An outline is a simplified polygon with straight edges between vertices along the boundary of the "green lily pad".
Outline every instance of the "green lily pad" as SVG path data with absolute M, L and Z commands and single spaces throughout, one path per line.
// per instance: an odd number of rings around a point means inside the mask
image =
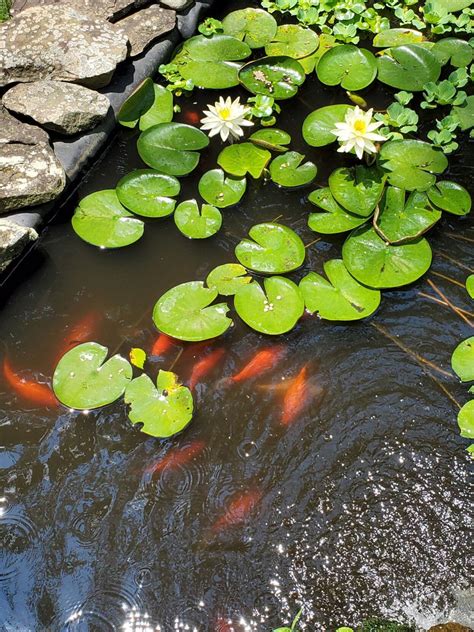
M 415 44 L 423 41 L 424 37 L 422 33 L 413 29 L 397 28 L 390 29 L 384 30 L 375 35 L 372 43 L 374 47 L 386 48 L 398 46 L 406 44 Z
M 144 225 L 142 221 L 136 218 L 122 206 L 117 196 L 116 191 L 112 189 L 95 192 L 87 196 L 81 200 L 72 218 L 72 227 L 79 237 L 88 243 L 103 248 L 118 248 L 132 244 L 142 237 L 144 230 Z
M 179 66 L 179 70 L 182 77 L 192 81 L 195 86 L 207 89 L 221 90 L 233 87 L 239 85 L 239 71 L 242 65 L 236 62 L 224 61 L 199 61 L 187 58 Z
M 205 173 L 201 178 L 198 186 L 201 197 L 207 202 L 218 208 L 225 208 L 237 204 L 241 199 L 245 193 L 247 184 L 245 177 L 240 179 L 230 177 L 226 177 L 222 169 L 215 169 Z
M 314 190 L 308 197 L 308 201 L 327 212 L 317 212 L 309 214 L 308 225 L 311 230 L 323 234 L 336 234 L 352 230 L 366 222 L 367 218 L 354 215 L 342 208 L 335 200 L 331 193 L 329 187 Z
M 322 55 L 323 54 L 319 54 L 319 49 L 310 55 L 306 57 L 298 59 L 299 63 L 300 63 L 304 70 L 306 75 L 311 74 L 315 69 L 317 63 Z M 326 53 L 326 50 L 322 51 Z
M 343 208 L 356 215 L 364 217 L 369 217 L 373 212 L 382 194 L 385 182 L 385 179 L 381 171 L 375 167 L 366 167 L 361 165 L 350 168 L 340 168 L 333 171 L 329 177 L 329 188 L 334 198 Z
M 444 38 L 435 43 L 431 51 L 435 56 L 441 65 L 445 65 L 448 63 L 455 67 L 465 67 L 472 63 L 474 57 L 474 53 L 473 49 L 468 42 L 457 38 Z
M 239 39 L 226 34 L 214 34 L 210 36 L 197 35 L 190 38 L 185 41 L 181 50 L 178 54 L 179 59 L 185 55 L 189 55 L 194 61 L 207 62 L 234 61 L 242 61 L 251 55 L 251 49 L 247 44 Z
M 442 212 L 432 208 L 430 204 L 426 193 L 415 191 L 411 193 L 405 202 L 406 192 L 402 189 L 389 186 L 385 191 L 380 204 L 380 214 L 376 213 L 374 220 L 374 226 L 381 237 L 392 244 L 418 238 L 433 226 L 441 218 Z
M 326 52 L 321 58 L 317 66 L 316 71 L 319 80 L 326 85 L 332 86 L 340 84 L 344 89 L 352 91 L 363 89 L 373 82 L 377 74 L 377 64 L 375 56 L 369 51 L 351 44 L 344 44 L 333 48 Z
M 197 165 L 199 161 L 199 151 L 209 145 L 209 138 L 204 132 L 192 126 L 179 123 L 163 123 L 152 127 L 142 132 L 138 140 L 137 147 L 140 156 L 147 165 L 167 175 L 181 176 L 189 174 Z
M 322 107 L 314 111 L 308 115 L 304 122 L 302 131 L 304 140 L 311 146 L 318 147 L 327 145 L 335 141 L 336 137 L 332 130 L 334 130 L 337 123 L 344 122 L 348 110 L 353 109 L 348 105 L 339 104 Z
M 463 187 L 455 182 L 447 181 L 439 181 L 427 190 L 428 197 L 435 206 L 449 213 L 460 216 L 467 215 L 471 209 L 471 197 L 468 191 Z
M 218 266 L 210 272 L 206 280 L 208 287 L 216 289 L 220 295 L 227 296 L 234 295 L 241 286 L 246 285 L 252 281 L 252 277 L 248 276 L 246 268 L 239 264 L 230 263 Z
M 176 203 L 172 198 L 178 195 L 180 191 L 180 182 L 174 177 L 161 174 L 153 170 L 144 170 L 137 170 L 123 177 L 119 182 L 116 189 L 117 196 L 119 200 L 124 206 L 137 215 L 156 218 L 165 217 L 173 213 Z
M 269 274 L 280 274 L 287 273 L 298 268 L 303 264 L 305 257 L 305 248 L 301 238 L 291 229 L 278 223 L 262 223 L 252 227 L 249 232 L 250 239 L 244 239 L 236 246 L 235 253 L 239 262 L 247 268 L 259 272 Z
M 219 154 L 217 162 L 226 172 L 232 175 L 240 177 L 244 176 L 248 173 L 257 180 L 262 175 L 263 171 L 269 162 L 271 158 L 270 152 L 255 145 L 249 142 L 244 143 L 238 143 L 227 146 Z
M 258 282 L 253 282 L 240 288 L 235 295 L 234 303 L 236 311 L 242 320 L 253 329 L 264 334 L 277 335 L 285 333 L 291 330 L 304 313 L 304 301 L 301 293 L 297 285 L 287 278 L 276 276 L 264 279 L 264 290 Z
M 390 245 L 383 241 L 372 227 L 365 225 L 352 232 L 344 243 L 342 252 L 345 265 L 354 278 L 368 287 L 379 289 L 399 287 L 411 283 L 419 278 L 429 269 L 432 259 L 432 251 L 426 239 L 422 238 L 404 245 Z
M 451 111 L 452 115 L 456 117 L 459 122 L 460 129 L 464 131 L 468 130 L 474 127 L 474 95 L 469 95 L 466 99 L 465 103 L 461 106 L 454 106 Z
M 279 26 L 273 39 L 265 48 L 265 53 L 269 56 L 287 56 L 295 59 L 299 59 L 308 56 L 315 52 L 319 45 L 319 39 L 316 33 L 310 29 L 294 24 L 285 24 Z
M 321 318 L 334 321 L 349 321 L 362 319 L 370 315 L 378 308 L 381 298 L 381 291 L 368 288 L 357 282 L 349 273 L 341 259 L 334 259 L 324 263 L 324 271 L 330 281 L 312 271 L 302 279 L 299 286 L 305 301 L 306 309 L 312 313 L 317 312 Z
M 153 437 L 164 438 L 171 437 L 184 429 L 192 419 L 193 413 L 193 398 L 189 389 L 179 383 L 177 375 L 171 372 L 160 370 L 158 374 L 156 387 L 148 376 L 144 374 L 132 381 L 127 387 L 125 394 L 125 402 L 131 407 L 128 415 L 133 424 L 143 424 L 140 431 Z
M 142 370 L 144 369 L 144 366 L 147 359 L 147 353 L 141 348 L 135 347 L 131 349 L 129 354 L 130 362 L 132 365 Z
M 161 85 L 155 84 L 153 85 L 154 93 L 154 99 L 152 105 L 144 112 L 140 118 L 139 125 L 140 130 L 143 131 L 157 124 L 172 122 L 174 114 L 173 103 L 173 96 L 171 92 Z
M 460 433 L 462 437 L 467 438 L 474 438 L 474 400 L 470 400 L 462 407 L 458 414 L 457 422 L 459 427 L 461 431 Z
M 76 346 L 65 354 L 58 363 L 53 376 L 53 391 L 60 402 L 70 408 L 80 410 L 88 410 L 98 408 L 116 401 L 124 392 L 127 385 L 132 378 L 133 371 L 128 361 L 119 355 L 115 355 L 106 361 L 109 349 L 95 342 L 88 342 Z
M 430 0 L 430 4 L 433 11 L 441 15 L 445 13 L 456 12 L 460 11 L 472 5 L 472 0 Z
M 267 129 L 261 129 L 255 132 L 250 136 L 249 141 L 250 141 L 258 146 L 268 150 L 283 153 L 287 151 L 287 146 L 291 141 L 291 136 L 285 131 L 275 128 L 269 128 Z
M 135 128 L 141 116 L 147 112 L 152 106 L 155 98 L 154 85 L 152 79 L 148 77 L 135 89 L 122 105 L 117 115 L 117 121 L 124 127 Z
M 435 55 L 431 51 L 424 47 L 414 44 L 399 46 L 390 49 L 390 54 L 385 54 L 377 59 L 378 73 L 378 79 L 382 82 L 397 89 L 415 92 L 416 91 L 422 91 L 428 82 L 436 82 L 440 76 L 441 70 L 441 66 Z
M 452 369 L 460 379 L 463 382 L 474 381 L 474 336 L 464 340 L 457 346 L 452 355 L 451 361 Z
M 271 178 L 274 183 L 284 187 L 296 187 L 305 185 L 309 183 L 316 177 L 317 171 L 317 167 L 313 163 L 308 161 L 303 164 L 301 164 L 306 156 L 297 152 L 291 151 L 273 159 L 269 168 Z
M 250 8 L 230 12 L 223 20 L 223 27 L 225 35 L 230 35 L 243 41 L 251 48 L 262 48 L 273 39 L 277 31 L 277 23 L 274 17 L 262 9 Z
M 470 297 L 470 298 L 474 299 L 474 274 L 472 274 L 467 277 L 466 282 L 466 289 Z
M 229 309 L 226 303 L 212 304 L 218 294 L 217 289 L 205 288 L 203 282 L 186 282 L 172 288 L 162 295 L 155 305 L 153 312 L 153 321 L 159 330 L 171 337 L 186 341 L 199 341 L 214 338 L 224 333 L 232 325 L 232 320 L 226 316 Z
M 222 216 L 219 210 L 213 206 L 207 204 L 203 204 L 200 210 L 197 201 L 193 199 L 180 203 L 176 209 L 174 217 L 175 223 L 181 233 L 187 237 L 194 239 L 203 239 L 211 237 L 218 232 L 222 224 Z
M 272 97 L 277 100 L 282 100 L 291 98 L 297 93 L 299 86 L 304 83 L 306 76 L 303 68 L 297 61 L 289 57 L 281 56 L 269 56 L 248 63 L 243 66 L 239 72 L 239 79 L 242 85 L 253 94 L 261 94 Z
M 391 185 L 408 190 L 425 190 L 431 187 L 436 181 L 436 174 L 442 173 L 448 166 L 447 157 L 438 149 L 434 148 L 431 144 L 417 140 L 393 140 L 383 144 L 380 151 L 380 158 L 383 168 L 389 171 L 388 180 Z

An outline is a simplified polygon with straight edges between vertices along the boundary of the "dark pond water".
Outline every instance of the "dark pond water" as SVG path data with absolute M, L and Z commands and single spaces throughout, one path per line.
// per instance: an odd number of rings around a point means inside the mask
M 237 319 L 232 331 L 208 347 L 188 346 L 174 366 L 185 381 L 199 357 L 215 348 L 224 349 L 219 364 L 196 388 L 196 417 L 183 435 L 166 442 L 150 439 L 131 427 L 122 403 L 88 415 L 31 405 L 3 381 L 0 398 L 2 488 L 0 495 L 0 629 L 9 632 L 107 632 L 271 630 L 304 606 L 304 630 L 324 631 L 374 615 L 389 616 L 425 627 L 446 619 L 468 585 L 471 519 L 467 483 L 469 462 L 456 425 L 456 406 L 420 366 L 376 327 L 380 327 L 447 372 L 453 347 L 472 331 L 455 313 L 419 294 L 434 294 L 426 279 L 432 279 L 455 305 L 472 311 L 464 289 L 438 275 L 445 275 L 462 283 L 473 265 L 473 222 L 447 217 L 431 235 L 435 261 L 427 277 L 407 289 L 385 293 L 380 310 L 370 320 L 350 325 L 329 324 L 310 317 L 276 342 L 250 331 Z M 115 185 L 121 176 L 142 164 L 135 151 L 136 133 L 121 130 L 52 227 L 45 233 L 17 289 L 4 296 L 0 317 L 0 338 L 14 371 L 48 381 L 58 357 L 78 331 L 124 354 L 134 345 L 149 349 L 157 337 L 151 321 L 151 307 L 162 293 L 177 283 L 204 278 L 215 265 L 234 260 L 233 247 L 253 224 L 278 217 L 310 243 L 316 237 L 306 226 L 309 188 L 288 192 L 269 184 L 252 183 L 240 206 L 224 211 L 224 228 L 213 239 L 193 243 L 179 234 L 172 220 L 148 223 L 143 241 L 121 251 L 105 252 L 90 247 L 75 236 L 68 222 L 79 196 Z M 337 166 L 334 152 L 305 147 L 298 129 L 304 116 L 315 107 L 342 99 L 336 90 L 325 91 L 310 80 L 279 120 L 279 126 L 293 133 L 294 149 L 304 151 L 319 167 L 318 184 Z M 282 393 L 270 387 L 296 375 L 307 364 L 314 396 L 291 426 L 280 425 Z M 284 359 L 266 374 L 229 387 L 221 379 L 238 371 L 256 351 L 278 343 L 285 347 Z M 340 256 L 342 237 L 323 238 L 309 247 L 305 268 L 293 276 L 298 279 L 311 269 L 321 271 L 324 260 Z M 183 181 L 183 199 L 195 196 L 198 176 L 214 166 L 219 144 L 204 153 L 196 175 Z M 226 508 L 239 496 L 248 502 L 246 520 L 234 525 L 221 524 Z M 472 151 L 453 161 L 451 176 L 466 186 L 473 171 Z M 190 450 L 194 457 L 180 466 L 151 469 L 176 447 Z M 441 382 L 457 401 L 466 402 L 467 390 L 453 377 L 438 375 Z M 185 103 L 180 121 L 201 110 L 215 95 L 198 95 Z M 174 348 L 164 359 L 149 365 L 152 374 L 173 364 L 179 350 Z M 389 95 L 369 93 L 370 102 L 387 103 Z

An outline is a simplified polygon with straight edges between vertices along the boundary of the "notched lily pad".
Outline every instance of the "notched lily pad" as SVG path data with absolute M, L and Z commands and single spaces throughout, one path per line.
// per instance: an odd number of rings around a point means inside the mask
M 391 185 L 411 191 L 416 190 L 424 191 L 432 186 L 436 180 L 436 175 L 444 172 L 448 165 L 447 159 L 443 152 L 435 148 L 429 143 L 417 140 L 393 140 L 383 144 L 380 151 L 380 163 L 388 172 L 388 180 Z
M 252 277 L 247 275 L 247 271 L 245 267 L 239 264 L 231 263 L 218 266 L 210 272 L 206 280 L 208 287 L 216 289 L 220 295 L 227 296 L 234 295 L 241 286 L 246 285 L 252 281 Z
M 364 217 L 369 217 L 373 212 L 382 194 L 385 182 L 385 178 L 383 172 L 376 167 L 366 167 L 361 165 L 350 168 L 340 168 L 333 171 L 329 177 L 329 188 L 334 198 L 343 208 L 356 215 Z
M 382 48 L 386 48 L 398 46 L 406 44 L 412 44 L 422 42 L 424 38 L 423 34 L 419 31 L 406 28 L 393 28 L 391 29 L 383 30 L 375 35 L 372 43 L 374 47 Z
M 291 141 L 291 136 L 285 131 L 275 128 L 263 128 L 255 132 L 250 136 L 249 141 L 250 141 L 258 146 L 268 150 L 283 153 L 287 151 L 287 146 Z
M 308 200 L 313 204 L 326 212 L 315 212 L 310 214 L 308 220 L 308 226 L 314 231 L 323 234 L 336 234 L 352 230 L 366 222 L 367 218 L 354 215 L 342 208 L 336 201 L 331 193 L 329 187 L 325 187 L 314 191 L 308 196 Z
M 165 217 L 173 213 L 176 203 L 173 198 L 180 193 L 180 182 L 174 177 L 161 174 L 153 170 L 141 169 L 124 176 L 119 182 L 116 189 L 118 199 L 124 206 L 137 215 L 155 218 Z
M 225 35 L 230 35 L 243 41 L 252 49 L 263 47 L 271 41 L 277 32 L 277 23 L 274 17 L 264 10 L 255 8 L 246 8 L 229 13 L 223 20 L 223 27 Z
M 278 223 L 262 223 L 252 227 L 249 232 L 250 239 L 244 239 L 236 246 L 235 253 L 239 262 L 247 268 L 261 273 L 272 274 L 280 274 L 287 273 L 298 268 L 303 264 L 305 257 L 305 248 L 301 238 L 291 229 Z
M 377 74 L 377 64 L 375 56 L 369 51 L 351 44 L 344 44 L 330 49 L 321 58 L 316 68 L 316 72 L 320 81 L 326 85 L 332 86 L 340 84 L 345 90 L 355 91 L 363 89 L 373 82 Z
M 247 183 L 245 178 L 226 177 L 223 169 L 215 169 L 207 172 L 201 177 L 198 187 L 200 194 L 205 201 L 214 206 L 220 208 L 225 208 L 237 204 L 243 196 L 246 190 Z
M 377 59 L 378 73 L 378 79 L 382 82 L 392 87 L 399 89 L 413 92 L 418 91 L 422 91 L 428 82 L 436 82 L 440 76 L 441 70 L 441 66 L 436 56 L 425 47 L 415 44 L 408 44 L 389 49 L 389 54 L 385 54 Z
M 427 190 L 427 194 L 432 204 L 441 209 L 454 215 L 463 216 L 468 214 L 471 209 L 471 197 L 468 191 L 463 187 L 455 182 L 447 181 L 439 181 Z
M 270 56 L 250 62 L 244 65 L 239 72 L 239 79 L 243 86 L 253 94 L 261 94 L 272 97 L 278 100 L 288 99 L 292 97 L 297 93 L 299 86 L 303 84 L 306 77 L 303 67 L 295 60 L 289 57 L 283 56 Z
M 460 431 L 461 436 L 465 438 L 474 439 L 474 400 L 470 400 L 462 407 L 458 414 L 457 420 Z
M 308 161 L 301 165 L 305 157 L 304 155 L 293 151 L 291 151 L 275 158 L 271 163 L 269 169 L 272 181 L 277 184 L 284 187 L 297 187 L 305 185 L 311 182 L 316 177 L 317 171 L 317 167 L 312 162 Z
M 441 65 L 445 65 L 449 62 L 453 67 L 465 67 L 472 63 L 474 55 L 474 50 L 468 42 L 458 38 L 444 38 L 435 43 L 431 51 L 436 57 Z
M 222 224 L 222 215 L 218 209 L 208 204 L 203 204 L 200 210 L 197 201 L 193 199 L 180 203 L 176 209 L 174 217 L 175 223 L 182 234 L 191 239 L 203 239 L 211 237 L 218 232 Z
M 474 381 L 474 336 L 464 340 L 460 343 L 458 345 L 452 355 L 451 362 L 453 370 L 462 382 Z
M 316 33 L 308 28 L 293 24 L 284 24 L 279 26 L 272 41 L 265 46 L 265 53 L 269 56 L 287 56 L 296 59 L 303 58 L 315 52 L 319 45 L 319 39 Z
M 269 151 L 256 146 L 249 142 L 228 145 L 221 152 L 218 157 L 218 164 L 229 174 L 240 177 L 245 176 L 248 172 L 253 178 L 257 179 L 262 175 L 263 171 L 271 159 L 271 155 Z
M 304 122 L 302 131 L 304 140 L 311 146 L 318 147 L 328 145 L 336 140 L 336 136 L 332 131 L 336 128 L 336 123 L 344 122 L 347 113 L 351 106 L 343 104 L 336 104 L 317 109 L 307 116 Z

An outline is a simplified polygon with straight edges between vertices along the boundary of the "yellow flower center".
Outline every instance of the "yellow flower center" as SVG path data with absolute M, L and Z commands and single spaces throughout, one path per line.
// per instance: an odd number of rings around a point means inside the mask
M 231 115 L 231 111 L 229 107 L 224 107 L 219 110 L 219 115 L 222 120 L 227 120 L 229 119 Z
M 359 119 L 354 122 L 353 127 L 356 132 L 361 134 L 365 134 L 367 129 L 367 125 L 364 119 Z

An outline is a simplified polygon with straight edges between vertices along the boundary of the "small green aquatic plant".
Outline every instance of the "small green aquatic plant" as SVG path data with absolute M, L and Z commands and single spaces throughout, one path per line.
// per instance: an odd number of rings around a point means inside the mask
M 0 23 L 5 21 L 9 19 L 10 17 L 10 12 L 12 4 L 12 0 L 0 0 Z
M 290 627 L 286 626 L 287 627 L 280 627 L 276 629 L 273 630 L 273 632 L 297 632 L 298 628 L 298 623 L 302 614 L 302 610 L 301 608 L 294 618 L 292 622 Z

